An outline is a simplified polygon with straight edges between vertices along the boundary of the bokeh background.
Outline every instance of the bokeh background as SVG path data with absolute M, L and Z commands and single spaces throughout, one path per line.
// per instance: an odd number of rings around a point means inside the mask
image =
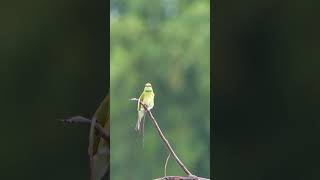
M 320 120 L 319 122 L 320 92 L 320 54 L 319 37 L 320 27 L 318 21 L 320 13 L 319 8 L 320 3 L 311 0 L 301 1 L 278 1 L 274 0 L 262 1 L 247 0 L 241 1 L 224 0 L 215 3 L 213 28 L 214 46 L 214 66 L 212 70 L 214 74 L 213 78 L 214 94 L 213 104 L 214 108 L 213 119 L 213 151 L 212 158 L 213 173 L 211 177 L 220 180 L 282 180 L 286 179 L 297 180 L 313 180 L 320 179 L 319 153 L 320 147 Z
M 91 117 L 108 90 L 109 82 L 108 41 L 109 30 L 108 15 L 108 1 L 93 2 L 88 0 L 46 1 L 39 0 L 21 1 L 1 1 L 0 8 L 0 110 L 1 117 L 0 134 L 1 147 L 0 152 L 0 179 L 20 180 L 24 179 L 29 180 L 58 180 L 66 179 L 89 180 L 89 168 L 87 152 L 89 128 L 83 125 L 69 125 L 61 124 L 58 119 L 79 115 Z
M 111 0 L 110 13 L 110 60 L 111 130 L 111 179 L 123 180 L 128 179 L 150 179 L 164 176 L 164 164 L 168 153 L 156 131 L 150 121 L 146 118 L 144 147 L 142 147 L 142 137 L 134 129 L 137 117 L 137 102 L 128 102 L 128 98 L 140 96 L 146 82 L 152 83 L 155 94 L 155 105 L 152 111 L 164 133 L 178 156 L 193 174 L 209 178 L 210 136 L 210 25 L 210 0 L 185 1 L 177 0 L 137 0 L 133 1 L 121 0 Z M 167 175 L 184 175 L 182 170 L 171 157 L 168 164 Z

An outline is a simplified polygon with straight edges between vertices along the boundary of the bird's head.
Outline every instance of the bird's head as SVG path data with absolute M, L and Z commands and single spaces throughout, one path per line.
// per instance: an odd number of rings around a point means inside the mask
M 144 91 L 147 92 L 152 92 L 153 91 L 152 86 L 150 83 L 146 83 L 145 86 Z

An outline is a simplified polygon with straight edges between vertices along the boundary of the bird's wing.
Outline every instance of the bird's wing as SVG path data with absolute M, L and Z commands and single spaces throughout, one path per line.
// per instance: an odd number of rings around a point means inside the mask
M 144 98 L 144 93 L 142 93 L 139 98 L 137 111 L 139 111 L 141 107 L 140 101 L 141 102 L 143 102 Z

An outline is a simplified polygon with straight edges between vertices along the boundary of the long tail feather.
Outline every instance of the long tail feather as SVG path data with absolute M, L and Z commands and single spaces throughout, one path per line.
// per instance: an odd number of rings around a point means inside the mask
M 135 128 L 136 131 L 139 131 L 140 127 L 139 128 L 140 124 L 140 117 L 138 115 L 138 117 Z
M 141 123 L 142 129 L 142 147 L 144 147 L 144 126 L 145 120 L 145 116 L 143 116 L 143 119 Z
M 138 111 L 138 116 L 136 125 L 135 130 L 142 134 L 142 145 L 144 148 L 144 128 L 145 116 L 145 112 L 143 111 Z
M 138 116 L 136 125 L 135 129 L 136 131 L 140 131 L 141 128 L 140 128 L 142 117 L 143 119 L 144 113 L 143 111 L 138 111 Z

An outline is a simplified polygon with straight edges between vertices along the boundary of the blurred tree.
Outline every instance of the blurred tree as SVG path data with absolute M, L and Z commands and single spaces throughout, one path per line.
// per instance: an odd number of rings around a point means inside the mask
M 131 97 L 138 97 L 146 82 L 152 82 L 155 94 L 155 106 L 152 111 L 158 120 L 160 125 L 176 152 L 191 172 L 203 177 L 209 177 L 209 144 L 210 106 L 209 102 L 210 96 L 209 70 L 210 13 L 209 0 L 186 1 L 172 0 L 139 0 L 135 1 L 111 0 L 110 19 L 111 72 L 110 76 L 111 124 L 111 179 L 129 179 L 133 176 L 137 179 L 149 179 L 163 176 L 163 166 L 168 153 L 148 120 L 145 129 L 145 145 L 143 150 L 141 146 L 141 138 L 133 131 L 136 120 L 136 104 L 126 100 Z M 184 175 L 174 161 L 170 161 L 168 165 L 168 175 Z

